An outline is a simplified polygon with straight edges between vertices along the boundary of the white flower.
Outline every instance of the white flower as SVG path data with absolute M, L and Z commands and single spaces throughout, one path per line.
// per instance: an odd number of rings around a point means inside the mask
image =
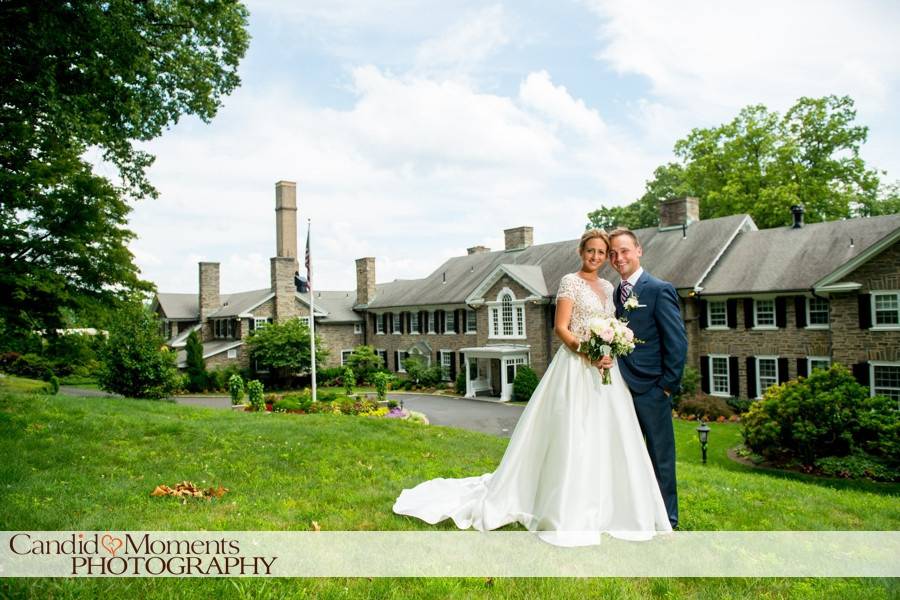
M 638 297 L 634 294 L 629 296 L 624 304 L 624 308 L 629 311 L 635 309 L 639 307 L 639 302 Z

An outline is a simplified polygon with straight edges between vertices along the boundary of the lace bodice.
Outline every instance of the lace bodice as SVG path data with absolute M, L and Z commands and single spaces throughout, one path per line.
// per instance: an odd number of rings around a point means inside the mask
M 573 300 L 573 309 L 568 328 L 578 339 L 583 341 L 589 339 L 589 321 L 600 314 L 607 315 L 615 315 L 615 309 L 613 300 L 614 286 L 604 279 L 598 279 L 606 297 L 604 301 L 593 288 L 590 284 L 574 273 L 566 274 L 561 280 L 556 298 L 568 298 Z

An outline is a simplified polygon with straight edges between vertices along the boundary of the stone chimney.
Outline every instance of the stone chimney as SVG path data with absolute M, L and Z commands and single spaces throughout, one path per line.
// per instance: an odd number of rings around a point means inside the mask
M 289 181 L 277 181 L 276 188 L 276 256 L 297 258 L 297 214 L 296 183 Z
M 520 250 L 529 247 L 533 244 L 533 228 L 529 226 L 523 226 L 504 230 L 505 238 L 505 251 Z
M 271 286 L 274 293 L 274 321 L 282 322 L 299 315 L 295 298 L 296 288 L 294 277 L 299 268 L 297 259 L 292 257 L 274 257 L 270 258 L 271 266 Z
M 374 299 L 375 295 L 375 257 L 365 257 L 356 259 L 356 304 L 366 305 Z
M 478 254 L 481 253 L 486 253 L 490 252 L 490 248 L 482 245 L 478 245 L 468 248 L 467 251 L 468 255 Z
M 678 198 L 672 198 L 661 202 L 659 206 L 659 229 L 675 227 L 687 226 L 700 220 L 699 201 L 697 197 L 682 197 Z
M 220 263 L 216 262 L 199 262 L 199 298 L 200 318 L 201 322 L 205 321 L 208 315 L 220 308 Z

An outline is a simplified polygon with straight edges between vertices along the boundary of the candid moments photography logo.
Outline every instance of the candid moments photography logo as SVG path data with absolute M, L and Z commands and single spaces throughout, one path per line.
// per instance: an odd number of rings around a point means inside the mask
M 48 569 L 56 572 L 65 560 L 67 571 L 64 575 L 81 576 L 270 576 L 277 556 L 249 555 L 242 551 L 240 540 L 220 535 L 200 536 L 193 532 L 179 537 L 177 532 L 109 533 L 19 532 L 9 535 L 7 551 L 18 561 L 36 561 L 29 566 L 40 567 L 42 560 Z

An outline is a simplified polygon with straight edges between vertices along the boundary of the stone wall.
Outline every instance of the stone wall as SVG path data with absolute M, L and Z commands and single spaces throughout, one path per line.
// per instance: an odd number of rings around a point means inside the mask
M 325 367 L 337 367 L 341 366 L 341 350 L 351 350 L 363 344 L 363 335 L 362 330 L 359 334 L 354 333 L 354 323 L 324 323 L 316 322 L 316 332 L 319 338 L 322 342 L 329 350 L 329 354 L 325 362 Z

